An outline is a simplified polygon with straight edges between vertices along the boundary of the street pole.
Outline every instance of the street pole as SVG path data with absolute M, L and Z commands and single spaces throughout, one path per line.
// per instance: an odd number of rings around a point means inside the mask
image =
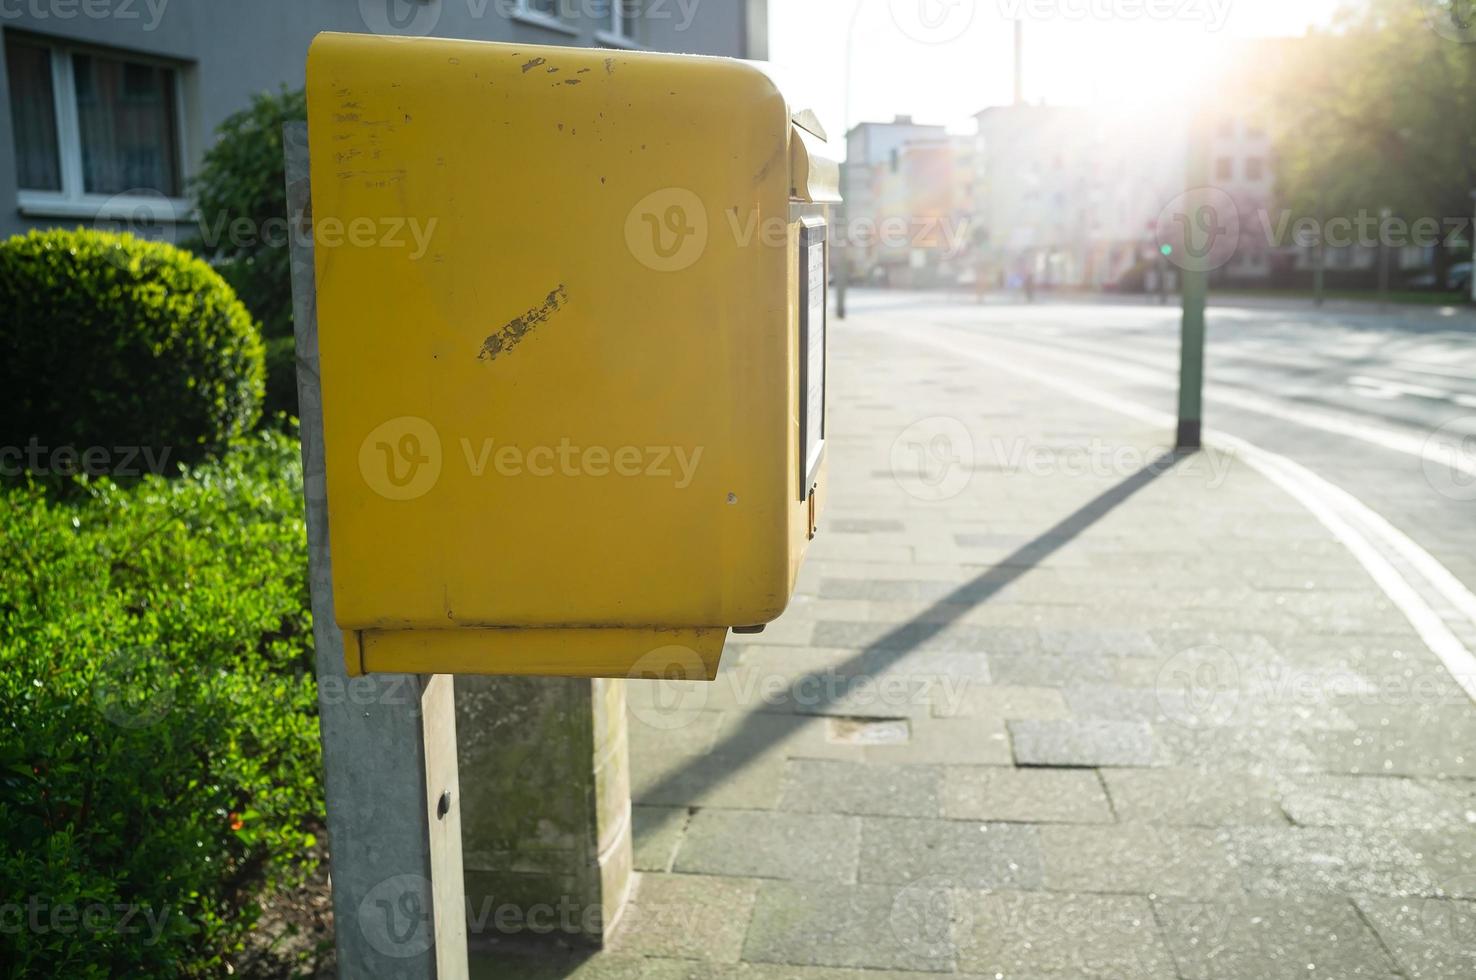
M 373 674 L 347 677 L 343 637 L 334 615 L 325 471 L 307 123 L 289 123 L 284 129 L 286 182 L 306 521 L 335 935 L 338 975 L 396 980 L 463 980 L 469 975 L 453 682 L 451 675 Z
M 837 320 L 844 320 L 846 316 L 846 299 L 849 276 L 849 245 L 842 241 L 846 227 L 846 209 L 848 161 L 843 161 L 840 166 L 840 184 L 841 200 L 836 208 L 838 232 L 832 239 L 833 255 L 835 259 L 836 301 L 835 313 Z
M 1473 270 L 1469 279 L 1469 283 L 1472 304 L 1476 304 L 1476 214 L 1473 214 L 1473 224 L 1468 234 L 1471 246 Z M 1476 189 L 1470 193 L 1473 200 L 1473 210 L 1476 210 Z
M 1196 110 L 1190 122 L 1188 137 L 1186 176 L 1188 191 L 1186 206 L 1189 211 L 1185 261 L 1181 272 L 1182 306 L 1180 375 L 1176 448 L 1182 452 L 1201 449 L 1206 305 L 1208 286 L 1208 270 L 1193 257 L 1207 254 L 1209 229 L 1199 218 L 1203 209 L 1210 206 L 1205 199 L 1210 176 L 1210 149 L 1208 135 L 1208 118 L 1204 110 Z
M 1322 307 L 1325 297 L 1325 278 L 1326 248 L 1325 233 L 1326 221 L 1320 194 L 1317 200 L 1317 240 L 1314 247 L 1314 265 L 1313 274 L 1314 296 L 1314 306 L 1318 308 Z
M 1389 248 L 1385 229 L 1389 218 L 1392 213 L 1390 208 L 1384 207 L 1380 213 L 1379 240 L 1379 275 L 1378 279 L 1379 307 L 1381 312 L 1385 311 L 1388 305 L 1389 283 Z
M 851 110 L 851 80 L 855 33 L 863 1 L 856 0 L 847 29 L 843 81 L 843 117 L 841 121 L 842 139 L 845 143 L 846 157 L 840 167 L 840 195 L 842 199 L 836 209 L 836 229 L 831 238 L 834 255 L 837 260 L 835 268 L 836 290 L 836 318 L 843 321 L 846 317 L 846 302 L 850 268 L 848 216 L 850 192 L 848 177 L 851 162 L 849 158 L 849 137 Z

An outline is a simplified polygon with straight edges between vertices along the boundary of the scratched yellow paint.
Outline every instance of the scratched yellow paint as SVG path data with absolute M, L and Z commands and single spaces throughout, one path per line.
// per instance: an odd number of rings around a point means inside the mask
M 781 614 L 791 596 L 826 477 L 800 477 L 800 217 L 834 196 L 834 170 L 821 139 L 760 69 L 730 60 L 633 52 L 326 34 L 313 43 L 308 64 L 309 126 L 328 504 L 336 613 L 351 671 L 713 676 L 728 628 L 765 624 Z

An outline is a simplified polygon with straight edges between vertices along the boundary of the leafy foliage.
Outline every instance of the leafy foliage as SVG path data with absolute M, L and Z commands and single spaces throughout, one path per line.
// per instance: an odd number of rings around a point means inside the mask
M 277 93 L 256 95 L 249 107 L 228 117 L 218 129 L 216 142 L 207 152 L 194 186 L 201 222 L 199 234 L 185 245 L 208 259 L 232 285 L 261 324 L 268 347 L 266 408 L 269 414 L 279 411 L 296 412 L 295 364 L 290 343 L 281 343 L 293 336 L 293 320 L 282 129 L 285 122 L 306 120 L 305 92 L 284 89 Z
M 259 416 L 262 391 L 262 347 L 255 325 L 228 285 L 206 263 L 171 245 L 101 231 L 55 229 L 14 237 L 0 244 L 0 342 L 7 354 L 0 361 L 0 385 L 11 406 L 0 418 L 0 445 L 20 447 L 34 440 L 46 447 L 146 448 L 171 462 L 198 461 L 251 427 Z
M 0 702 L 6 706 L 0 742 L 0 888 L 8 928 L 0 930 L 0 960 L 18 975 L 82 977 L 220 975 L 225 957 L 257 918 L 256 893 L 297 881 L 322 808 L 300 467 L 296 440 L 276 431 L 252 434 L 223 457 L 172 481 L 152 476 L 127 489 L 108 481 L 81 481 L 82 492 L 57 503 L 33 485 L 0 488 Z
M 1297 51 L 1266 79 L 1276 96 L 1279 196 L 1294 214 L 1322 219 L 1375 215 L 1385 207 L 1409 222 L 1422 218 L 1443 221 L 1459 221 L 1472 213 L 1471 191 L 1476 188 L 1476 45 L 1458 42 L 1449 35 L 1455 24 L 1441 22 L 1460 4 L 1410 3 L 1405 0 L 1369 0 L 1344 8 L 1333 28 L 1294 42 Z M 1454 257 L 1447 248 L 1440 250 L 1442 265 Z

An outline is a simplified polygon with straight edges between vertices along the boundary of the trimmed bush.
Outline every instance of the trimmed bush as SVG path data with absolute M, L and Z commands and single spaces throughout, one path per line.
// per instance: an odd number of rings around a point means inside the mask
M 83 978 L 223 975 L 232 951 L 259 916 L 258 896 L 301 880 L 313 827 L 321 825 L 320 757 L 306 571 L 306 541 L 297 443 L 283 433 L 262 431 L 214 461 L 171 480 L 151 476 L 126 489 L 108 481 L 88 481 L 59 503 L 33 485 L 0 487 L 0 705 L 0 947 L 7 975 Z
M 207 152 L 193 186 L 201 221 L 199 235 L 183 244 L 208 259 L 229 282 L 259 322 L 268 347 L 266 412 L 270 415 L 282 410 L 294 416 L 297 410 L 295 364 L 292 355 L 293 316 L 282 132 L 285 122 L 306 120 L 306 99 L 303 90 L 284 90 L 255 96 L 249 106 L 227 118 L 217 130 L 216 141 Z
M 147 452 L 164 465 L 201 460 L 253 426 L 261 411 L 263 347 L 250 316 L 228 285 L 206 263 L 169 244 L 138 239 L 130 235 L 79 229 L 37 231 L 0 243 L 0 348 L 0 388 L 10 406 L 0 417 L 0 446 L 23 447 L 38 444 L 47 454 L 71 446 L 80 455 L 89 450 Z M 15 459 L 3 461 L 13 471 Z

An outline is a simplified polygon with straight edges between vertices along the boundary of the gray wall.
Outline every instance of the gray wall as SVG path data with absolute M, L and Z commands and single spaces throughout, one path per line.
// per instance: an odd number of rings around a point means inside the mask
M 251 93 L 303 85 L 306 54 L 311 39 L 321 31 L 410 33 L 534 44 L 603 46 L 588 13 L 595 5 L 589 0 L 562 0 L 567 29 L 561 30 L 509 17 L 515 0 L 5 0 L 0 3 L 0 28 L 180 60 L 183 65 L 185 154 L 184 173 L 192 176 L 220 121 L 247 105 Z M 647 49 L 754 58 L 767 57 L 767 0 L 640 0 L 646 16 L 641 39 Z M 0 74 L 0 237 L 36 226 L 79 224 L 76 218 L 30 218 L 19 215 L 7 74 Z

